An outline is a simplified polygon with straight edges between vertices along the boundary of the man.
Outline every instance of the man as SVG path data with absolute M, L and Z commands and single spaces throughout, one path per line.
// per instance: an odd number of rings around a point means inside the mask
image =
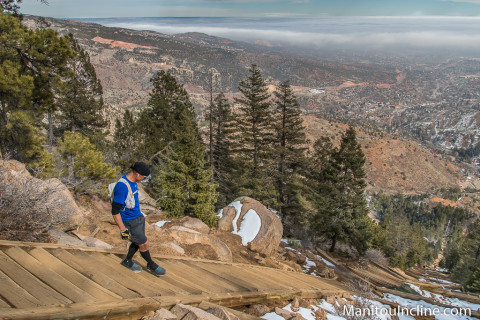
M 130 239 L 131 243 L 126 257 L 120 264 L 135 272 L 141 272 L 142 268 L 131 260 L 138 249 L 141 255 L 147 262 L 147 270 L 156 276 L 162 276 L 166 273 L 165 269 L 159 266 L 152 260 L 149 250 L 149 243 L 145 234 L 145 220 L 144 216 L 140 210 L 137 182 L 142 182 L 149 178 L 150 174 L 150 168 L 143 162 L 137 162 L 129 169 L 133 169 L 129 173 L 124 175 L 116 184 L 113 193 L 112 210 L 112 214 L 116 223 L 120 230 L 120 234 L 122 239 L 126 240 Z

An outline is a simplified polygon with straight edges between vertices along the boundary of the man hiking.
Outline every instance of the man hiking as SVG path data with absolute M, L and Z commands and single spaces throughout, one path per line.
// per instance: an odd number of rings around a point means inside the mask
M 150 175 L 150 168 L 143 162 L 137 162 L 130 167 L 131 171 L 123 176 L 116 184 L 113 191 L 112 210 L 112 214 L 115 221 L 120 230 L 121 239 L 126 240 L 130 239 L 131 243 L 126 257 L 120 264 L 135 272 L 141 272 L 142 268 L 131 260 L 138 249 L 141 255 L 147 262 L 147 270 L 156 276 L 165 276 L 166 270 L 155 263 L 150 256 L 149 247 L 149 243 L 145 234 L 145 219 L 143 213 L 140 211 L 138 189 L 137 182 L 146 181 Z

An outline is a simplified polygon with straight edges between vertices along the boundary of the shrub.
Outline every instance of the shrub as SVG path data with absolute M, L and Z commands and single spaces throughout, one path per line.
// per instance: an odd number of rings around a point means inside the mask
M 105 185 L 111 180 L 117 177 L 118 168 L 104 162 L 104 158 L 101 152 L 95 150 L 95 146 L 88 139 L 77 132 L 65 131 L 63 140 L 59 143 L 58 152 L 61 158 L 58 163 L 60 170 L 60 180 L 68 187 L 78 193 L 99 193 L 103 190 Z
M 0 173 L 0 239 L 5 239 L 19 241 L 32 241 L 49 242 L 50 238 L 47 231 L 58 222 L 62 218 L 51 214 L 44 214 L 39 217 L 38 212 L 38 204 L 43 202 L 53 190 L 42 188 L 40 190 L 38 180 L 34 178 L 25 176 L 16 176 L 14 181 L 4 173 Z
M 370 261 L 378 264 L 387 266 L 388 264 L 388 260 L 383 253 L 379 250 L 370 248 L 370 249 L 367 250 L 364 257 L 368 260 Z

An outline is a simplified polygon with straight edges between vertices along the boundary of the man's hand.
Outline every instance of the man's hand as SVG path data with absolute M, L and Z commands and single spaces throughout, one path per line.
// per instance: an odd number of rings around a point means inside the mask
M 121 238 L 122 240 L 126 240 L 130 239 L 130 234 L 128 229 L 127 229 L 123 231 L 120 231 Z

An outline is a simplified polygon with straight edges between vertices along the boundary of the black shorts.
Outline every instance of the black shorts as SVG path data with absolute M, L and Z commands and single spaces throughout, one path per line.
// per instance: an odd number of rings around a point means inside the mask
M 132 220 L 126 221 L 124 223 L 125 227 L 128 228 L 130 235 L 130 240 L 134 243 L 138 245 L 139 245 L 143 244 L 147 242 L 147 238 L 145 234 L 145 219 L 143 215 L 140 216 Z

